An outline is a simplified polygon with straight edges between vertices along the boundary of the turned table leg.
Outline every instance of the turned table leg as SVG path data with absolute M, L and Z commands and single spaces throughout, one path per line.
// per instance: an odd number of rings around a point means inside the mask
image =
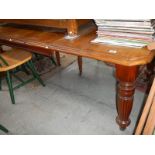
M 78 56 L 78 63 L 79 71 L 79 75 L 82 75 L 82 57 L 80 56 Z
M 118 82 L 117 83 L 117 90 L 116 103 L 118 115 L 116 118 L 116 121 L 120 127 L 120 129 L 124 129 L 130 124 L 130 120 L 129 116 L 131 112 L 133 103 L 135 87 L 135 83 L 137 76 L 138 71 L 138 67 L 136 66 L 130 67 L 118 65 L 116 65 L 116 77 Z

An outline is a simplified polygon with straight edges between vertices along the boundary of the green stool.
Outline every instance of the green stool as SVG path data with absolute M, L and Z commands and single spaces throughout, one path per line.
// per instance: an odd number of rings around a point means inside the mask
M 0 130 L 1 130 L 6 133 L 10 132 L 7 130 L 9 129 L 7 129 L 3 126 L 0 124 Z
M 0 53 L 0 72 L 6 72 L 6 79 L 8 86 L 12 103 L 15 104 L 15 99 L 13 90 L 19 88 L 32 81 L 36 79 L 40 82 L 42 86 L 46 86 L 45 85 L 40 77 L 36 71 L 34 66 L 32 62 L 32 54 L 26 51 L 21 50 L 17 49 L 11 49 L 13 50 L 2 52 L 4 53 Z M 28 80 L 25 81 L 16 75 L 16 71 L 13 71 L 19 67 L 22 67 L 23 69 L 23 65 L 25 69 L 28 68 L 32 73 L 33 77 Z M 21 82 L 20 84 L 14 87 L 13 88 L 12 82 L 12 78 L 11 74 L 12 75 Z M 0 90 L 2 89 L 1 80 L 1 76 L 0 79 Z

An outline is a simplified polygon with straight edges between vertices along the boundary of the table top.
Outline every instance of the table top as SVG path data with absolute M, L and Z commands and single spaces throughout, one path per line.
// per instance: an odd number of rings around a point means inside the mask
M 7 42 L 7 45 L 15 43 L 18 44 L 25 46 L 30 46 L 39 47 L 49 50 L 47 51 L 54 50 L 55 50 L 66 53 L 76 55 L 90 58 L 103 61 L 126 66 L 130 66 L 141 65 L 149 63 L 154 57 L 155 55 L 155 51 L 151 51 L 146 48 L 136 48 L 116 46 L 93 43 L 89 42 L 92 40 L 96 37 L 96 35 L 95 31 L 94 31 L 87 33 L 81 33 L 81 35 L 77 38 L 73 40 L 68 40 L 64 38 L 65 34 L 61 32 L 51 31 L 43 31 L 28 29 L 24 29 L 9 27 L 0 27 L 0 42 L 4 43 L 4 41 Z
M 53 45 L 55 48 L 56 49 L 62 51 L 66 53 L 78 55 L 82 56 L 99 60 L 112 63 L 117 64 L 128 66 L 130 66 L 146 64 L 152 60 L 155 55 L 155 51 L 149 51 L 146 47 L 144 48 L 136 48 L 116 46 L 109 45 L 96 43 L 91 43 L 91 39 L 92 40 L 96 38 L 96 34 L 95 32 L 91 32 L 91 33 L 86 34 L 74 40 L 67 40 L 63 38 L 60 39 L 54 42 Z

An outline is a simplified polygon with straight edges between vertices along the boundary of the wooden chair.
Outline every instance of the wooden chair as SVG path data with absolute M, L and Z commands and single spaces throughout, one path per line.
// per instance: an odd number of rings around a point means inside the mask
M 0 53 L 0 73 L 2 72 L 6 72 L 6 79 L 8 86 L 12 103 L 15 104 L 15 101 L 14 94 L 13 90 L 18 88 L 36 79 L 44 86 L 45 86 L 43 82 L 38 74 L 35 69 L 33 63 L 31 59 L 32 59 L 32 54 L 26 51 L 25 51 L 18 49 L 11 49 L 11 50 Z M 34 77 L 30 79 L 25 81 L 17 76 L 15 76 L 21 83 L 18 85 L 14 87 L 13 87 L 12 83 L 12 79 L 11 76 L 14 75 L 14 70 L 22 66 L 23 66 L 28 67 L 31 72 L 32 72 L 33 76 Z M 2 89 L 1 80 L 1 76 L 0 79 L 0 90 Z
M 137 127 L 135 133 L 137 135 L 143 134 L 146 135 L 150 135 L 154 133 L 155 127 L 155 78 L 154 80 L 149 94 L 145 105 L 141 116 Z

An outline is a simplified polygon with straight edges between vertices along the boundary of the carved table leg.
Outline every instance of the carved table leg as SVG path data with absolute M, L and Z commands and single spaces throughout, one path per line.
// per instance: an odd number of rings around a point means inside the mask
M 130 115 L 132 108 L 134 96 L 135 86 L 135 81 L 137 77 L 138 69 L 138 67 L 136 66 L 130 67 L 118 65 L 116 65 L 116 77 L 118 82 L 117 85 L 117 95 L 116 100 L 118 116 L 116 117 L 116 121 L 120 127 L 120 129 L 125 129 L 130 123 L 129 115 Z
M 79 71 L 79 75 L 82 75 L 82 57 L 80 56 L 78 56 L 78 63 Z
M 57 61 L 58 66 L 62 65 L 61 64 L 60 61 L 60 53 L 57 51 L 55 52 Z

